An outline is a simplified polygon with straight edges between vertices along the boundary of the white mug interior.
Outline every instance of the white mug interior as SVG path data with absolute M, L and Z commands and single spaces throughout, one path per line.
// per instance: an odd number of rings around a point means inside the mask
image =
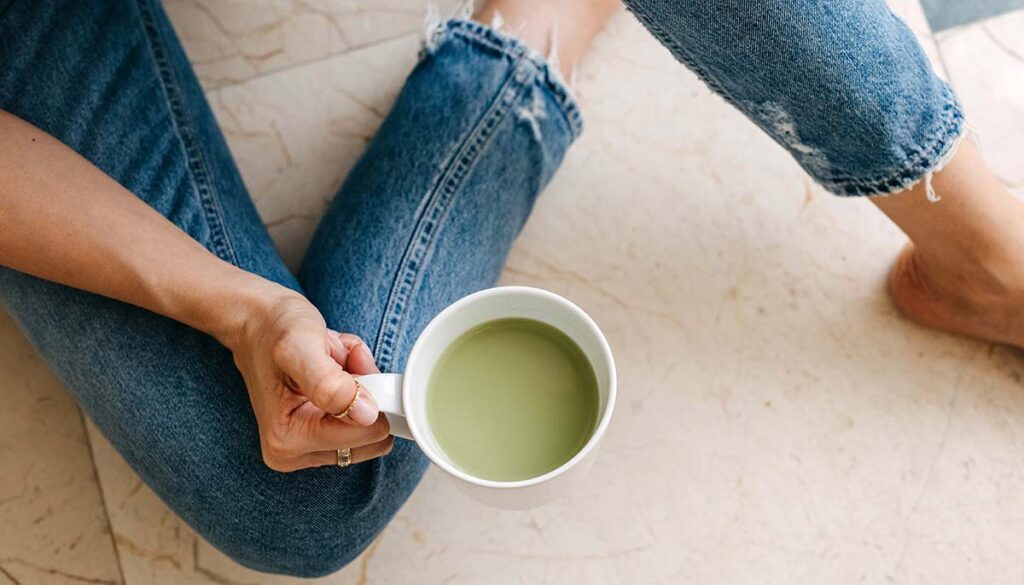
M 431 321 L 415 343 L 408 359 L 402 387 L 402 404 L 407 424 L 420 448 L 434 464 L 459 479 L 487 488 L 520 488 L 544 482 L 569 470 L 588 455 L 603 434 L 610 420 L 615 400 L 615 367 L 610 348 L 599 328 L 582 309 L 559 295 L 531 287 L 510 286 L 487 289 L 465 297 L 448 307 Z M 598 421 L 588 441 L 569 461 L 554 470 L 536 477 L 514 481 L 496 481 L 477 477 L 464 471 L 447 456 L 437 442 L 431 429 L 426 407 L 429 381 L 434 367 L 445 350 L 464 333 L 480 324 L 503 318 L 527 318 L 548 324 L 567 334 L 586 355 L 594 371 L 599 393 Z

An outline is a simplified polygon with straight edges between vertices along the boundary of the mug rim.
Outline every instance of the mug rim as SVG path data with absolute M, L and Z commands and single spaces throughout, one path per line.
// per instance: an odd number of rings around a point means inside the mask
M 402 383 L 402 405 L 409 428 L 418 445 L 431 462 L 456 478 L 478 486 L 499 489 L 515 489 L 541 484 L 567 472 L 588 456 L 594 449 L 610 423 L 616 399 L 617 385 L 617 372 L 610 346 L 603 333 L 591 317 L 573 302 L 551 291 L 529 286 L 510 285 L 492 287 L 466 295 L 444 309 L 431 320 L 419 336 L 410 353 Z M 407 386 L 411 385 L 409 374 L 414 371 L 425 340 L 429 339 L 433 331 L 442 325 L 449 315 L 465 305 L 487 297 L 509 294 L 539 296 L 559 304 L 579 318 L 598 342 L 609 371 L 608 394 L 605 408 L 594 430 L 584 446 L 567 461 L 558 467 L 541 475 L 523 480 L 503 481 L 484 479 L 464 472 L 437 455 L 434 449 L 420 440 L 421 431 L 416 416 L 410 416 L 412 396 Z

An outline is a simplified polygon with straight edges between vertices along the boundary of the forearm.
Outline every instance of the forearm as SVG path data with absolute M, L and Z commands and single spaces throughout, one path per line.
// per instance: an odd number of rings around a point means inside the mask
M 217 258 L 184 232 L 80 156 L 44 132 L 7 113 L 0 111 L 0 265 L 143 307 L 222 338 L 242 320 L 255 304 L 279 287 Z

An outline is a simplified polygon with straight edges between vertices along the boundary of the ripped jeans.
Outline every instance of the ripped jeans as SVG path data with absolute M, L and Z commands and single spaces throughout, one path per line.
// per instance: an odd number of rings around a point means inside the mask
M 882 0 L 779 1 L 719 0 L 683 1 L 657 0 L 624 0 L 628 7 L 656 38 L 710 87 L 745 114 L 788 151 L 814 180 L 833 193 L 848 196 L 888 194 L 907 189 L 939 168 L 951 157 L 964 133 L 962 109 L 950 87 L 936 76 L 913 34 Z
M 538 55 L 474 22 L 452 22 L 433 37 L 432 49 L 415 68 L 372 142 L 345 180 L 321 222 L 297 277 L 288 271 L 266 233 L 177 38 L 157 0 L 0 1 L 0 107 L 50 133 L 84 156 L 221 258 L 305 294 L 335 330 L 356 333 L 369 344 L 382 371 L 400 371 L 418 333 L 433 316 L 460 297 L 496 283 L 512 242 L 581 126 L 576 104 Z M 389 456 L 344 468 L 326 467 L 282 474 L 263 464 L 257 426 L 245 386 L 228 350 L 203 333 L 136 307 L 0 267 L 0 300 L 103 434 L 161 499 L 210 543 L 243 565 L 257 570 L 309 577 L 332 573 L 351 561 L 376 537 L 411 494 L 427 465 L 414 443 L 398 440 Z
M 457 20 L 440 26 L 379 130 L 325 213 L 298 276 L 289 273 L 267 236 L 177 38 L 157 0 L 0 1 L 0 107 L 58 137 L 224 260 L 306 294 L 334 329 L 356 333 L 369 343 L 383 371 L 401 371 L 411 345 L 427 322 L 454 299 L 495 284 L 512 243 L 582 125 L 576 103 L 553 70 L 530 48 L 479 23 Z M 205 539 L 235 560 L 257 570 L 312 577 L 333 572 L 352 560 L 375 538 L 413 491 L 426 465 L 415 445 L 400 440 L 387 457 L 346 468 L 327 467 L 284 474 L 269 470 L 261 460 L 257 429 L 244 384 L 226 349 L 204 334 L 139 308 L 0 268 L 0 299 L 86 412 L 144 481 Z M 817 180 L 839 195 L 865 195 L 899 190 L 926 176 L 951 152 L 961 132 L 962 115 L 948 88 L 934 76 L 911 34 L 880 2 L 678 2 L 629 0 L 630 7 L 673 52 L 786 147 Z

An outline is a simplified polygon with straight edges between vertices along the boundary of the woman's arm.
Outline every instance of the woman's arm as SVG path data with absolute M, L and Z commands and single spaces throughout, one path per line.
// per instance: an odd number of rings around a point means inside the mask
M 10 114 L 0 111 L 0 265 L 146 308 L 213 335 L 231 350 L 246 382 L 260 426 L 265 461 L 272 467 L 284 471 L 334 462 L 327 454 L 339 448 L 360 447 L 352 456 L 356 461 L 380 455 L 390 448 L 386 419 L 378 420 L 376 404 L 368 394 L 358 401 L 344 422 L 328 415 L 344 411 L 355 398 L 358 385 L 345 369 L 357 374 L 377 371 L 368 349 L 357 337 L 329 332 L 319 312 L 301 295 L 219 259 L 185 233 L 72 150 L 44 132 Z
M 200 329 L 226 342 L 237 332 L 248 314 L 254 312 L 272 288 L 268 282 L 217 258 L 176 226 L 80 156 L 44 132 L 10 114 L 0 111 L 0 265 L 140 306 Z

